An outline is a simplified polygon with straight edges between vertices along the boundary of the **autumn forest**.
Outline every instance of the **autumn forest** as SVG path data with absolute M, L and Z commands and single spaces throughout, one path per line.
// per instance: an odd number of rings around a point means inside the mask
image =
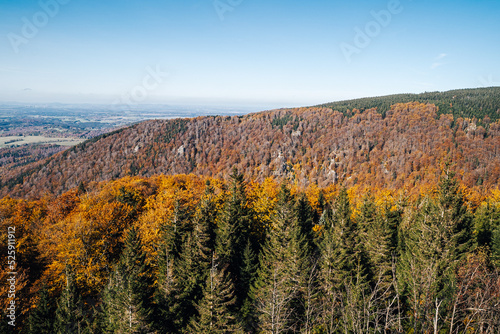
M 0 243 L 7 255 L 8 229 L 16 230 L 16 333 L 38 334 L 51 333 L 293 333 L 316 334 L 351 333 L 494 333 L 500 332 L 500 89 L 491 88 L 412 96 L 390 96 L 303 108 L 274 110 L 240 116 L 208 116 L 184 119 L 146 121 L 97 137 L 34 162 L 1 168 L 0 234 Z M 9 298 L 1 298 L 0 333 L 13 333 L 8 314 Z M 9 294 L 8 258 L 1 256 L 1 296 Z

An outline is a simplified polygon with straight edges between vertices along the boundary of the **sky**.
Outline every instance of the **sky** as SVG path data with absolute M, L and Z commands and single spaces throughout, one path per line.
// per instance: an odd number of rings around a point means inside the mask
M 47 102 L 139 105 L 145 103 L 232 105 L 252 105 L 275 107 L 305 106 L 353 98 L 403 93 L 416 93 L 464 88 L 500 86 L 500 0 L 470 0 L 373 0 L 369 1 L 327 0 L 323 1 L 269 0 L 56 0 L 0 0 L 0 102 L 15 101 L 23 103 Z

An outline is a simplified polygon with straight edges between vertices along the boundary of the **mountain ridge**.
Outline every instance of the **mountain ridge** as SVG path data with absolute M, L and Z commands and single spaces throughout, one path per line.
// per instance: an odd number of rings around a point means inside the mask
M 500 174 L 500 123 L 490 118 L 492 108 L 481 118 L 465 118 L 443 113 L 433 104 L 411 102 L 395 104 L 385 112 L 379 108 L 349 109 L 342 112 L 326 107 L 285 108 L 248 114 L 243 116 L 204 116 L 196 118 L 146 121 L 94 138 L 44 160 L 4 175 L 1 190 L 2 195 L 33 198 L 47 193 L 59 194 L 82 183 L 110 180 L 129 175 L 150 176 L 160 174 L 193 174 L 223 178 L 233 166 L 249 177 L 261 181 L 268 176 L 305 186 L 315 183 L 321 186 L 340 182 L 349 186 L 357 184 L 369 186 L 385 185 L 393 188 L 435 183 L 445 161 L 451 162 L 462 183 L 470 187 L 479 186 L 493 187 L 498 185 Z M 500 96 L 500 89 L 480 89 L 468 91 L 469 95 L 476 91 L 480 97 L 488 91 L 497 94 L 489 99 L 495 102 Z M 477 95 L 473 100 L 480 101 Z

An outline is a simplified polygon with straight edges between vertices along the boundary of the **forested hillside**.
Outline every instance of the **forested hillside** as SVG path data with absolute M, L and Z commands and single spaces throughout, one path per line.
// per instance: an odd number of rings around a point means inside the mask
M 500 333 L 500 120 L 498 115 L 498 89 L 481 89 L 346 101 L 324 106 L 274 110 L 239 116 L 220 116 L 147 121 L 100 136 L 36 162 L 19 147 L 0 157 L 0 221 L 2 253 L 16 256 L 0 258 L 0 294 L 15 294 L 15 311 L 9 310 L 11 297 L 0 299 L 0 333 L 46 334 L 79 333 L 144 333 L 167 334 L 219 333 L 284 334 L 383 333 Z M 35 157 L 47 156 L 53 148 L 46 147 Z M 8 325 L 14 311 L 16 326 Z M 15 269 L 15 284 L 9 283 Z
M 376 109 L 354 110 L 344 113 L 325 107 L 283 109 L 231 117 L 203 117 L 184 119 L 147 121 L 122 130 L 95 138 L 40 162 L 11 170 L 2 175 L 1 194 L 21 197 L 36 198 L 46 193 L 60 194 L 84 182 L 111 180 L 129 175 L 150 176 L 160 174 L 174 175 L 182 172 L 222 178 L 235 166 L 250 180 L 262 181 L 269 176 L 305 187 L 314 183 L 322 187 L 332 184 L 354 185 L 395 189 L 405 187 L 412 191 L 436 183 L 443 164 L 451 161 L 450 169 L 455 171 L 460 182 L 472 189 L 486 189 L 499 185 L 500 169 L 500 121 L 494 121 L 492 116 L 465 118 L 442 113 L 435 105 L 411 102 L 395 104 L 383 114 Z M 478 109 L 476 115 L 482 115 L 478 104 Z
M 363 111 L 369 108 L 376 108 L 383 115 L 389 110 L 393 104 L 400 103 L 416 102 L 433 104 L 437 106 L 439 110 L 438 114 L 451 114 L 455 117 L 484 119 L 487 115 L 490 120 L 500 120 L 500 87 L 489 87 L 491 88 L 468 89 L 464 89 L 441 92 L 429 92 L 418 94 L 398 94 L 386 96 L 365 98 L 341 101 L 320 105 L 317 107 L 328 107 L 334 110 L 337 110 L 347 115 L 352 115 L 352 110 L 357 109 Z
M 460 186 L 446 165 L 440 173 L 439 182 L 416 196 L 407 196 L 403 190 L 378 189 L 369 191 L 332 185 L 324 189 L 312 185 L 303 190 L 267 179 L 260 183 L 248 182 L 235 170 L 226 177 L 228 181 L 192 175 L 161 176 L 149 178 L 131 177 L 94 185 L 92 189 L 81 186 L 57 197 L 47 197 L 34 201 L 6 198 L 0 200 L 1 229 L 14 228 L 17 241 L 16 328 L 6 324 L 7 297 L 1 299 L 0 333 L 52 334 L 57 333 L 392 333 L 499 333 L 500 324 L 500 191 L 490 190 L 480 202 L 470 202 L 465 195 L 469 190 Z M 7 259 L 4 255 L 1 259 L 1 282 L 9 277 Z M 7 246 L 7 233 L 2 233 L 0 243 Z M 2 296 L 9 288 L 2 283 Z

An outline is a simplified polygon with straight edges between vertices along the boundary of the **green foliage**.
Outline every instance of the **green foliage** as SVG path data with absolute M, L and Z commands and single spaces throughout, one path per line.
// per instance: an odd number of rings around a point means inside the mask
M 143 250 L 136 230 L 133 226 L 127 233 L 125 243 L 125 248 L 118 263 L 112 273 L 109 282 L 104 291 L 103 298 L 105 317 L 105 332 L 112 333 L 149 333 L 151 329 L 150 317 L 151 313 L 152 283 L 147 274 L 149 270 Z
M 268 237 L 263 247 L 259 260 L 260 264 L 256 281 L 252 289 L 252 294 L 255 300 L 256 309 L 259 321 L 258 328 L 264 333 L 286 333 L 293 328 L 298 329 L 300 325 L 297 320 L 301 318 L 300 311 L 301 307 L 300 292 L 305 280 L 304 276 L 307 272 L 307 258 L 305 252 L 305 237 L 301 232 L 301 228 L 294 214 L 294 199 L 287 188 L 282 186 L 269 230 Z
M 453 175 L 447 171 L 440 181 L 437 201 L 425 197 L 410 216 L 405 225 L 404 238 L 404 245 L 405 249 L 400 264 L 399 273 L 410 300 L 409 305 L 412 315 L 410 322 L 415 331 L 424 332 L 434 328 L 432 320 L 436 313 L 445 320 L 449 313 L 456 287 L 454 283 L 456 279 L 456 268 L 470 247 L 471 228 L 470 224 L 471 220 L 464 202 L 463 196 Z
M 342 187 L 333 202 L 327 202 L 334 192 L 325 195 L 314 209 L 305 194 L 282 185 L 278 195 L 268 196 L 274 189 L 268 188 L 266 202 L 255 205 L 254 184 L 247 189 L 242 175 L 234 169 L 227 188 L 207 182 L 204 193 L 202 181 L 197 186 L 197 197 L 183 197 L 173 193 L 164 215 L 149 233 L 149 208 L 157 204 L 150 198 L 144 198 L 132 187 L 113 188 L 113 195 L 105 198 L 112 208 L 141 208 L 134 217 L 128 217 L 126 232 L 118 230 L 123 251 L 104 263 L 112 268 L 108 283 L 98 293 L 76 289 L 86 279 L 73 274 L 70 265 L 53 272 L 40 262 L 35 279 L 64 275 L 50 291 L 56 291 L 64 285 L 56 303 L 51 301 L 45 288 L 40 290 L 39 298 L 34 300 L 24 332 L 29 333 L 247 333 L 302 333 L 306 334 L 361 333 L 442 333 L 497 332 L 500 326 L 496 321 L 500 303 L 500 213 L 498 200 L 500 192 L 496 191 L 475 210 L 468 203 L 453 173 L 445 170 L 435 191 L 414 200 L 389 200 L 385 197 L 349 193 Z M 57 229 L 70 229 L 73 225 L 63 225 L 58 219 L 79 224 L 84 213 L 84 201 L 77 205 L 70 197 L 60 212 L 37 210 L 34 205 L 9 199 L 3 199 L 0 213 L 7 224 L 15 223 L 17 235 L 26 235 L 19 253 L 19 263 L 23 265 L 43 256 L 46 260 L 52 252 L 30 254 L 32 250 L 51 246 L 49 242 L 37 244 L 37 240 L 47 235 L 57 241 Z M 24 223 L 30 221 L 37 225 L 43 214 L 52 215 L 35 235 Z M 266 229 L 255 234 L 258 209 Z M 95 235 L 96 241 L 110 231 L 104 229 Z M 85 197 L 91 204 L 93 195 L 90 190 Z M 142 245 L 140 240 L 155 240 L 152 244 Z M 144 249 L 153 250 L 154 254 L 145 253 Z
M 489 88 L 465 89 L 442 92 L 429 92 L 418 94 L 401 94 L 378 97 L 365 98 L 329 103 L 321 105 L 338 111 L 348 116 L 353 115 L 352 111 L 355 109 L 362 111 L 372 108 L 377 108 L 377 111 L 383 115 L 390 110 L 391 105 L 398 103 L 418 102 L 435 104 L 439 109 L 439 114 L 453 114 L 455 118 L 462 117 L 482 119 L 487 116 L 492 120 L 496 120 L 500 119 L 500 114 L 498 113 L 500 101 L 500 87 L 491 87 Z
M 230 177 L 230 194 L 228 199 L 225 204 L 223 211 L 219 219 L 215 244 L 215 251 L 222 266 L 226 266 L 229 274 L 235 282 L 237 303 L 240 307 L 246 297 L 246 292 L 249 290 L 248 279 L 241 279 L 244 257 L 244 251 L 250 236 L 253 222 L 250 210 L 247 205 L 247 200 L 245 190 L 246 187 L 243 176 L 234 168 Z M 253 243 L 252 248 L 256 248 Z
M 295 131 L 298 127 L 301 120 L 301 118 L 299 117 L 295 117 L 287 114 L 281 117 L 276 117 L 272 120 L 271 124 L 273 128 L 277 128 L 279 127 L 283 131 L 283 127 L 289 123 L 292 123 L 292 130 Z
M 50 298 L 46 286 L 44 285 L 41 290 L 39 294 L 39 300 L 36 306 L 36 308 L 31 311 L 28 319 L 27 334 L 53 334 L 54 316 L 55 307 Z
M 224 269 L 220 269 L 214 253 L 213 255 L 212 264 L 208 274 L 203 292 L 203 297 L 198 303 L 197 308 L 199 315 L 194 317 L 191 322 L 186 333 L 199 333 L 216 334 L 243 333 L 241 325 L 232 313 L 232 307 L 235 303 L 235 297 L 232 283 L 229 275 L 226 274 Z
M 491 261 L 495 266 L 500 267 L 500 211 L 499 207 L 490 203 L 485 203 L 479 208 L 474 216 L 474 234 L 476 247 L 480 248 L 485 247 L 491 250 Z
M 370 265 L 364 246 L 358 224 L 352 220 L 352 213 L 346 189 L 342 187 L 334 204 L 331 214 L 324 215 L 325 232 L 321 247 L 322 255 L 320 265 L 320 276 L 321 288 L 323 296 L 321 320 L 327 333 L 333 333 L 340 329 L 347 331 L 354 331 L 358 329 L 359 325 L 355 320 L 359 315 L 360 310 L 365 306 L 363 297 L 368 293 L 368 284 L 371 278 Z
M 57 334 L 79 334 L 83 332 L 84 322 L 83 306 L 80 295 L 78 293 L 74 281 L 74 275 L 70 266 L 66 267 L 66 285 L 63 290 L 59 299 L 55 316 L 54 332 Z

